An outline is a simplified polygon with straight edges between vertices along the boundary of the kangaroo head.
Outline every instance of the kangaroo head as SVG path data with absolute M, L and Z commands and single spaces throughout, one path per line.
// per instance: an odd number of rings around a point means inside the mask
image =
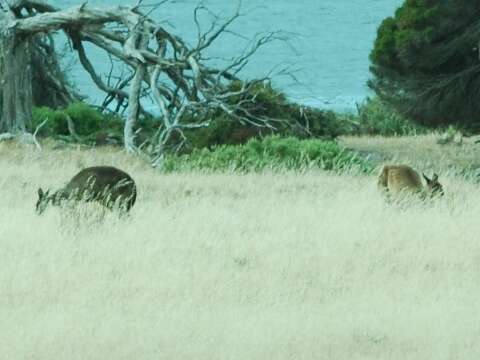
M 427 184 L 426 188 L 431 195 L 432 196 L 436 196 L 438 195 L 443 196 L 444 194 L 443 188 L 441 184 L 438 181 L 438 176 L 435 172 L 433 176 L 430 180 L 424 173 L 423 176 Z
M 38 199 L 36 205 L 36 211 L 38 215 L 42 214 L 50 203 L 54 205 L 59 205 L 60 201 L 59 197 L 57 193 L 50 194 L 50 190 L 44 191 L 40 188 L 38 190 Z

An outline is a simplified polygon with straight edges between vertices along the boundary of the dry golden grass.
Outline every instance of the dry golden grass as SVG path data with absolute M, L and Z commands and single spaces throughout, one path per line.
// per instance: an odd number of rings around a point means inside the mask
M 0 358 L 5 359 L 223 359 L 477 359 L 480 354 L 480 324 L 476 316 L 480 310 L 480 192 L 477 186 L 455 177 L 443 178 L 448 197 L 433 204 L 416 203 L 406 207 L 387 206 L 377 194 L 374 176 L 336 176 L 319 172 L 300 174 L 205 175 L 195 174 L 161 175 L 114 149 L 45 151 L 38 155 L 31 150 L 0 144 Z M 114 164 L 131 173 L 138 185 L 140 195 L 129 219 L 123 221 L 112 215 L 97 223 L 95 215 L 73 220 L 54 208 L 37 218 L 34 211 L 37 186 L 61 186 L 81 167 L 96 164 Z M 84 214 L 97 208 L 84 207 Z
M 480 168 L 480 144 L 475 143 L 478 137 L 465 138 L 462 145 L 451 144 L 443 145 L 436 144 L 440 134 L 430 134 L 417 136 L 391 137 L 345 137 L 341 139 L 341 143 L 346 147 L 357 150 L 364 154 L 373 156 L 373 160 L 378 162 L 401 163 L 408 164 L 413 167 L 420 170 L 433 171 L 445 174 L 459 174 L 470 173 Z

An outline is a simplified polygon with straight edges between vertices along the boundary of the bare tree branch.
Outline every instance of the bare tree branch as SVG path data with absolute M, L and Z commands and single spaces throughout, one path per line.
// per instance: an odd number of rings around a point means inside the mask
M 145 60 L 141 57 L 137 58 L 138 62 L 131 86 L 128 107 L 128 116 L 125 123 L 124 132 L 124 145 L 127 152 L 131 153 L 135 152 L 136 148 L 134 142 L 134 126 L 139 114 L 141 90 L 143 80 L 146 73 L 146 69 Z M 146 49 L 148 42 L 148 35 L 141 32 L 142 29 L 141 22 L 134 27 L 135 30 L 126 42 L 130 41 L 132 43 L 128 46 L 134 47 L 138 41 L 138 48 L 141 50 Z M 136 49 L 135 47 L 135 52 L 139 53 Z M 133 52 L 133 49 L 129 50 Z
M 59 9 L 40 0 L 0 0 L 0 6 L 10 14 L 3 22 L 6 30 L 15 34 L 17 40 L 40 33 L 48 33 L 58 30 L 63 30 L 76 50 L 81 64 L 97 87 L 107 94 L 101 108 L 106 109 L 116 99 L 115 111 L 128 110 L 124 131 L 125 149 L 129 152 L 136 151 L 134 126 L 142 110 L 141 98 L 148 95 L 157 107 L 160 115 L 158 132 L 151 155 L 155 162 L 160 159 L 173 134 L 177 134 L 182 143 L 185 139 L 184 130 L 206 127 L 210 124 L 209 115 L 219 111 L 228 114 L 232 120 L 261 127 L 274 128 L 281 120 L 253 114 L 251 110 L 256 101 L 256 86 L 270 77 L 271 73 L 256 81 L 240 82 L 239 75 L 254 54 L 262 47 L 270 42 L 282 39 L 282 32 L 272 32 L 258 35 L 239 56 L 232 59 L 222 68 L 210 68 L 205 62 L 204 52 L 224 34 L 230 32 L 229 26 L 241 16 L 241 0 L 231 16 L 222 20 L 201 4 L 195 8 L 193 20 L 197 28 L 197 44 L 192 48 L 181 38 L 168 31 L 140 10 L 145 7 L 155 9 L 167 0 L 148 5 L 139 0 L 132 7 L 122 6 L 100 7 L 91 6 L 87 3 L 64 10 Z M 82 42 L 88 42 L 101 49 L 127 67 L 129 71 L 120 76 L 114 75 L 113 62 L 105 83 L 88 58 Z M 202 30 L 200 15 L 205 12 L 213 19 L 206 31 Z M 16 16 L 23 9 L 27 10 L 27 16 Z M 237 82 L 242 85 L 232 87 L 232 82 Z M 115 77 L 116 83 L 111 82 Z
M 44 121 L 37 126 L 33 134 L 32 133 L 32 138 L 35 145 L 36 145 L 37 149 L 41 151 L 42 149 L 42 148 L 37 139 L 37 137 L 36 137 L 41 128 L 47 123 L 49 119 L 47 117 Z

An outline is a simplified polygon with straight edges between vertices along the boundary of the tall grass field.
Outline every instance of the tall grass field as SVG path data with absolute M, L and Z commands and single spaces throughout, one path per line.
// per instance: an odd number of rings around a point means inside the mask
M 40 152 L 24 146 L 0 142 L 0 359 L 128 360 L 189 359 L 213 360 L 282 359 L 479 359 L 480 346 L 480 189 L 474 182 L 442 166 L 439 172 L 446 194 L 440 201 L 422 202 L 414 200 L 400 205 L 386 204 L 376 189 L 376 174 L 338 173 L 319 170 L 242 173 L 204 173 L 192 170 L 165 174 L 148 167 L 145 163 L 114 148 L 83 149 L 46 147 Z M 81 168 L 92 165 L 114 165 L 128 172 L 138 184 L 138 199 L 128 219 L 104 213 L 93 204 L 83 205 L 74 213 L 52 207 L 39 217 L 34 212 L 38 187 L 55 189 L 65 184 Z M 429 163 L 428 172 L 441 163 Z

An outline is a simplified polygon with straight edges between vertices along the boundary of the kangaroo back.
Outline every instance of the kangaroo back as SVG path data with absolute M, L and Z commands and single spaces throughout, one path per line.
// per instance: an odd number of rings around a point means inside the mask
M 64 196 L 78 198 L 87 196 L 87 200 L 95 200 L 100 202 L 109 207 L 118 200 L 128 211 L 133 205 L 136 199 L 136 188 L 135 183 L 131 177 L 123 171 L 113 167 L 105 166 L 91 167 L 85 168 L 72 178 L 68 184 L 61 190 Z
M 96 201 L 111 209 L 117 204 L 122 211 L 129 211 L 136 201 L 137 192 L 134 180 L 125 172 L 116 168 L 107 166 L 98 166 L 83 169 L 71 179 L 67 185 L 50 195 L 49 191 L 44 192 L 41 188 L 38 191 L 39 198 L 36 207 L 38 213 L 41 214 L 50 202 L 53 205 L 59 205 L 64 201 L 70 200 L 79 201 Z
M 404 191 L 413 192 L 417 192 L 422 191 L 423 187 L 420 175 L 410 167 L 406 165 L 387 165 L 389 166 L 384 166 L 379 175 L 378 180 L 378 187 L 383 191 L 391 193 L 399 193 Z

